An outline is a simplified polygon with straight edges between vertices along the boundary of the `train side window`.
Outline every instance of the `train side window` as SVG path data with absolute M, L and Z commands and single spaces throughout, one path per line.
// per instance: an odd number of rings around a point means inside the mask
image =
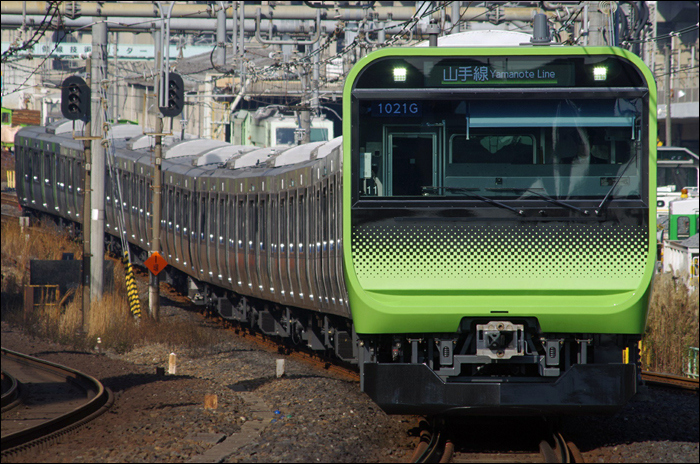
M 678 238 L 680 239 L 689 237 L 690 227 L 690 220 L 688 216 L 682 216 L 677 219 L 677 224 Z

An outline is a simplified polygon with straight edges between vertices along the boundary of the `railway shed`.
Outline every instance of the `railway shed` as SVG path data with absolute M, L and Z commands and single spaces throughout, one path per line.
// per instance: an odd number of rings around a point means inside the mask
M 664 272 L 673 272 L 682 274 L 687 272 L 691 280 L 698 278 L 699 244 L 699 238 L 700 234 L 696 234 L 684 240 L 679 240 L 675 241 L 669 240 L 664 243 Z

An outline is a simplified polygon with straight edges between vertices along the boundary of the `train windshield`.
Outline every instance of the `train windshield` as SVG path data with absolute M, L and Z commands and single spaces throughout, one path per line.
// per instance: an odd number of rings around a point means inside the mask
M 363 99 L 357 101 L 359 110 L 358 153 L 353 171 L 358 182 L 359 199 L 378 199 L 390 197 L 412 197 L 416 199 L 461 199 L 474 194 L 489 198 L 512 199 L 541 194 L 554 199 L 603 199 L 615 185 L 613 198 L 639 199 L 643 190 L 641 144 L 642 98 L 574 99 L 472 100 L 456 98 L 452 100 L 420 99 L 405 100 Z

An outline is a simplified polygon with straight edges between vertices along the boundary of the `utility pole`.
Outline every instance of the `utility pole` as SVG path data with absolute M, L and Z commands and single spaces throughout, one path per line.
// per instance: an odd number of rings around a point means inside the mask
M 665 128 L 665 146 L 672 146 L 672 133 L 671 110 L 671 47 L 670 44 L 664 47 L 664 61 L 665 65 L 664 67 L 665 71 L 664 80 L 664 92 L 665 90 L 664 98 L 666 107 Z
M 152 223 L 151 246 L 151 254 L 160 252 L 160 222 L 161 218 L 162 162 L 162 141 L 161 134 L 163 130 L 163 125 L 162 116 L 159 111 L 156 113 L 155 134 L 155 149 L 154 172 L 152 183 Z M 152 318 L 157 321 L 159 320 L 159 309 L 160 305 L 159 296 L 159 278 L 157 274 L 149 273 L 149 311 Z M 156 62 L 162 66 L 162 48 L 166 38 L 161 35 L 162 30 L 155 30 L 155 44 Z M 161 77 L 162 73 L 158 72 L 155 77 L 155 83 L 154 88 L 160 107 L 161 101 L 161 94 L 163 93 Z M 166 43 L 165 46 L 170 45 Z
M 90 299 L 91 287 L 90 281 L 91 271 L 90 263 L 91 259 L 91 226 L 90 222 L 91 200 L 91 162 L 92 158 L 91 153 L 91 122 L 89 117 L 84 124 L 84 133 L 88 135 L 83 141 L 85 158 L 84 163 L 85 173 L 84 173 L 83 198 L 83 260 L 82 264 L 83 276 L 83 332 L 89 333 L 89 321 L 91 298 Z M 91 86 L 91 69 L 92 61 L 89 56 L 86 61 L 86 82 L 88 90 Z
M 102 86 L 105 79 L 108 59 L 107 50 L 107 23 L 102 21 L 92 25 L 92 64 L 91 75 L 98 91 L 92 93 L 92 101 L 91 114 L 96 126 L 97 134 L 96 139 L 92 141 L 92 149 L 91 208 L 90 215 L 84 219 L 90 219 L 91 237 L 91 263 L 90 267 L 91 285 L 91 298 L 97 301 L 103 297 L 104 273 L 104 232 L 105 210 L 105 149 L 101 142 L 106 135 L 103 132 L 104 115 L 102 94 L 106 95 L 106 91 Z
M 308 97 L 309 75 L 307 66 L 303 64 L 301 76 L 302 95 L 301 104 L 302 108 L 300 111 L 300 127 L 302 130 L 301 144 L 305 144 L 310 143 L 311 123 L 310 103 Z
M 607 23 L 605 16 L 599 9 L 599 2 L 588 1 L 588 17 L 589 21 L 588 30 L 588 46 L 603 46 L 607 45 L 604 39 L 603 32 Z M 612 31 L 608 31 L 609 34 Z

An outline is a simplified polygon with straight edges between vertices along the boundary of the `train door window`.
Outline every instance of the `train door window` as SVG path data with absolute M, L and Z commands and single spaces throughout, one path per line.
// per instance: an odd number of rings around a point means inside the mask
M 181 222 L 183 233 L 186 234 L 188 233 L 189 225 L 189 216 L 190 212 L 189 203 L 189 196 L 187 193 L 183 193 L 182 202 L 182 220 Z
M 217 217 L 216 210 L 216 203 L 214 198 L 210 198 L 209 225 L 209 242 L 212 243 L 214 242 L 214 234 L 215 230 L 214 223 Z
M 144 211 L 146 208 L 146 194 L 145 183 L 143 179 L 140 179 L 139 184 L 139 193 L 140 201 L 139 210 L 139 214 L 143 219 L 144 215 Z
M 329 189 L 329 231 L 330 249 L 334 249 L 335 231 L 336 224 L 335 219 L 336 214 L 335 207 L 334 186 L 331 182 Z
M 305 197 L 301 193 L 298 197 L 299 209 L 298 215 L 299 221 L 299 252 L 304 252 L 306 248 L 304 245 L 307 239 L 306 230 L 306 218 Z
M 323 189 L 322 200 L 322 216 L 323 214 L 321 225 L 323 232 L 322 240 L 323 240 L 324 249 L 329 240 L 329 214 L 328 207 L 329 209 L 328 195 L 328 189 L 324 185 Z
M 270 248 L 271 252 L 275 252 L 278 243 L 279 229 L 278 224 L 277 203 L 275 199 L 270 199 L 270 224 L 271 222 L 270 231 Z
M 122 177 L 122 209 L 124 209 L 128 208 L 128 203 L 129 199 L 128 197 L 129 193 L 128 184 L 128 174 L 123 172 Z M 128 213 L 128 209 L 126 212 Z
M 175 212 L 173 220 L 175 229 L 175 233 L 180 234 L 181 230 L 181 225 L 182 221 L 181 214 L 181 202 L 180 193 L 178 189 L 175 193 L 174 210 Z
M 43 168 L 44 183 L 48 186 L 51 186 L 51 177 L 52 175 L 51 170 L 52 164 L 50 155 L 46 154 L 43 158 L 44 165 Z
M 290 242 L 289 241 L 287 235 L 288 231 L 287 216 L 287 212 L 286 201 L 284 198 L 280 198 L 279 206 L 280 222 L 280 233 L 279 237 L 280 247 L 280 252 L 285 253 L 287 246 L 286 244 Z
M 267 217 L 266 202 L 264 199 L 260 199 L 259 204 L 259 213 L 258 220 L 260 221 L 259 232 L 260 230 L 259 243 L 259 247 L 261 251 L 265 251 L 265 244 L 267 240 Z
M 237 221 L 238 225 L 237 242 L 239 249 L 243 249 L 246 237 L 245 236 L 245 226 L 246 222 L 245 213 L 245 205 L 243 200 L 238 200 L 238 216 Z
M 73 193 L 73 161 L 74 160 L 70 159 L 67 162 L 67 172 L 66 179 L 68 190 L 69 193 Z
M 248 212 L 247 216 L 249 229 L 247 234 L 248 244 L 248 250 L 254 250 L 254 244 L 257 240 L 257 214 L 254 200 L 250 200 L 248 203 Z
M 206 198 L 202 195 L 199 214 L 200 212 L 199 228 L 200 240 L 205 240 L 206 218 Z
M 105 192 L 106 196 L 105 200 L 107 205 L 111 206 L 112 202 L 113 190 L 111 176 L 111 172 L 108 168 L 105 174 Z
M 33 151 L 32 154 L 34 168 L 33 179 L 35 183 L 39 183 L 39 178 L 41 174 L 41 165 L 40 158 L 37 152 Z
M 677 223 L 678 239 L 684 239 L 689 237 L 690 227 L 690 220 L 688 216 L 682 216 L 677 218 Z
M 232 197 L 229 202 L 230 206 L 229 219 L 229 238 L 228 240 L 229 248 L 235 248 L 235 226 L 236 222 L 235 215 L 235 209 L 236 203 L 235 198 Z
M 289 252 L 293 253 L 295 249 L 297 241 L 297 232 L 298 230 L 296 220 L 296 202 L 294 197 L 290 196 L 288 201 L 289 215 L 289 235 L 288 240 Z
M 66 169 L 66 163 L 64 158 L 61 158 L 59 164 L 58 184 L 61 191 L 65 191 Z
M 219 217 L 218 226 L 219 230 L 218 234 L 219 238 L 219 244 L 222 245 L 224 244 L 224 237 L 226 229 L 226 216 L 225 199 L 221 199 L 219 203 Z
M 168 230 L 173 230 L 173 222 L 175 222 L 175 201 L 173 189 L 168 189 L 168 193 L 167 204 L 165 205 L 167 214 L 166 221 L 168 221 Z

